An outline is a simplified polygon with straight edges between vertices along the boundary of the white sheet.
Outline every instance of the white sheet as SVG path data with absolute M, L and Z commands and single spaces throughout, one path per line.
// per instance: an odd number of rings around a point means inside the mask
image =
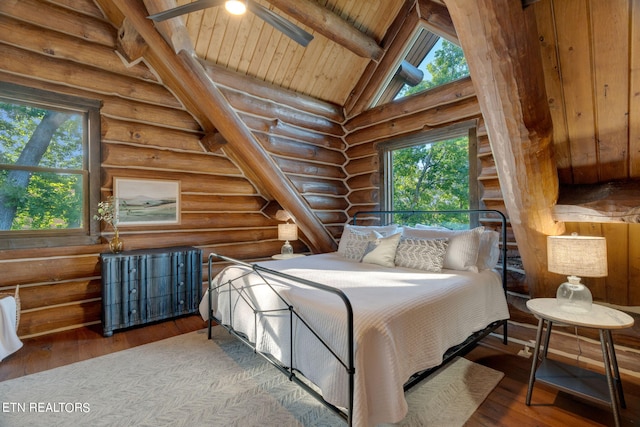
M 462 342 L 470 335 L 496 320 L 507 319 L 509 315 L 499 275 L 492 270 L 479 273 L 445 270 L 441 274 L 403 268 L 391 268 L 353 262 L 333 253 L 260 263 L 265 267 L 341 289 L 345 292 L 353 305 L 355 328 L 355 384 L 354 425 L 373 425 L 403 420 L 408 410 L 402 386 L 413 373 L 439 365 L 445 350 Z M 214 315 L 226 323 L 233 311 L 233 327 L 247 334 L 260 350 L 268 352 L 289 366 L 291 356 L 288 351 L 289 333 L 288 313 L 274 313 L 259 318 L 256 332 L 253 311 L 242 299 L 235 297 L 230 302 L 226 288 L 214 298 Z M 337 353 L 346 360 L 346 318 L 344 306 L 336 296 L 303 287 L 289 287 L 277 279 L 269 280 L 286 299 L 292 301 L 304 318 L 317 329 Z M 348 379 L 344 367 L 331 358 L 306 329 L 297 322 L 293 328 L 297 349 L 293 357 L 293 366 L 320 387 L 326 400 L 340 407 L 347 407 Z M 251 273 L 241 280 L 246 294 L 254 300 L 259 308 L 267 310 L 286 307 Z M 215 278 L 214 284 L 245 273 L 240 267 L 228 267 Z M 208 298 L 206 293 L 199 307 L 202 315 L 207 320 Z M 286 343 L 282 349 L 277 342 Z
M 0 362 L 9 355 L 20 349 L 23 345 L 16 333 L 16 301 L 14 297 L 6 297 L 0 299 Z

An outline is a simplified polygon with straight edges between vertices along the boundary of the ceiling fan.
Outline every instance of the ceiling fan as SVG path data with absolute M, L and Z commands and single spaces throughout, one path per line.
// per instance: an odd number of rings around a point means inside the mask
M 230 13 L 237 14 L 243 14 L 247 9 L 272 26 L 283 33 L 302 46 L 306 47 L 313 38 L 313 36 L 307 32 L 271 10 L 252 0 L 233 1 L 225 0 L 197 0 L 197 1 L 170 9 L 166 11 L 148 16 L 149 19 L 158 22 L 207 8 L 220 6 L 224 4 L 226 8 Z

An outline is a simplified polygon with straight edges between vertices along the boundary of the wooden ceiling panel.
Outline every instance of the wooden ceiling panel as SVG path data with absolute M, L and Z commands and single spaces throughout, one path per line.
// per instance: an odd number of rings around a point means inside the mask
M 340 105 L 344 104 L 371 60 L 357 55 L 285 14 L 266 0 L 255 0 L 259 3 L 313 34 L 314 38 L 306 48 L 299 45 L 251 13 L 239 17 L 231 16 L 221 7 L 210 8 L 182 16 L 197 55 L 201 58 L 234 71 L 307 95 Z M 334 13 L 379 43 L 404 4 L 404 0 L 309 0 Z M 189 3 L 193 0 L 175 0 L 178 6 Z
M 636 179 L 640 177 L 632 161 L 634 150 L 630 145 L 633 141 L 631 130 L 639 119 L 629 112 L 635 96 L 632 88 L 638 77 L 633 72 L 633 59 L 638 57 L 638 47 L 632 35 L 637 23 L 633 18 L 633 9 L 640 7 L 638 2 L 629 2 L 625 0 L 613 0 L 604 4 L 598 1 L 568 0 L 562 1 L 542 0 L 533 6 L 537 17 L 546 82 L 546 89 L 554 125 L 554 145 L 561 184 L 591 184 L 616 180 Z

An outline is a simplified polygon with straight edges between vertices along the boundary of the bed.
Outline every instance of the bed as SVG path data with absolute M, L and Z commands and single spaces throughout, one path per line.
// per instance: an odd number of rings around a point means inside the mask
M 399 229 L 394 223 L 402 216 L 404 223 L 409 215 L 436 215 L 434 212 L 378 212 L 357 213 L 353 225 L 346 226 L 337 252 L 249 264 L 212 253 L 209 258 L 209 286 L 200 305 L 201 315 L 212 325 L 220 324 L 272 363 L 286 375 L 343 417 L 349 425 L 373 425 L 400 421 L 408 413 L 404 392 L 439 366 L 470 348 L 487 334 L 502 326 L 506 343 L 506 321 L 509 316 L 506 300 L 506 244 L 506 220 L 499 211 L 464 211 L 473 220 L 485 214 L 497 219 L 501 233 L 480 226 L 456 231 L 421 223 Z M 212 278 L 212 262 L 221 260 L 232 263 Z M 360 217 L 375 225 L 357 226 Z

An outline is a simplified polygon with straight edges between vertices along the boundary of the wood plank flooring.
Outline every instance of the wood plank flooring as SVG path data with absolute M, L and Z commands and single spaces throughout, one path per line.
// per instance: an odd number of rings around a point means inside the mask
M 525 403 L 531 360 L 517 355 L 525 343 L 535 338 L 535 328 L 530 325 L 510 325 L 510 337 L 515 341 L 505 346 L 499 337 L 490 336 L 465 357 L 469 359 L 505 373 L 505 377 L 468 421 L 466 426 L 516 426 L 520 427 L 537 426 L 561 427 L 576 426 L 613 426 L 613 417 L 610 408 L 590 404 L 580 399 L 539 384 L 534 387 L 531 406 L 526 407 Z M 24 347 L 0 363 L 0 381 L 11 379 L 113 352 L 118 351 L 203 328 L 205 324 L 199 316 L 188 316 L 169 321 L 114 333 L 113 337 L 103 338 L 99 325 L 24 340 Z M 617 348 L 617 352 L 621 369 L 627 408 L 621 410 L 622 426 L 640 426 L 640 355 L 637 350 L 628 350 Z M 554 333 L 550 345 L 551 357 L 567 360 L 574 358 L 573 354 L 581 353 L 579 363 L 597 371 L 602 369 L 598 364 L 601 359 L 599 342 L 584 340 L 578 341 L 571 333 Z

